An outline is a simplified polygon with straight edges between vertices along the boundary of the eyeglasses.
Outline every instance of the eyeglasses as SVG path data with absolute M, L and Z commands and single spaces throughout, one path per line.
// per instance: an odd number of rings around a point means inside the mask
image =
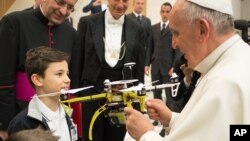
M 55 1 L 59 6 L 63 7 L 67 7 L 67 10 L 71 12 L 74 12 L 75 8 L 74 9 L 74 5 L 67 4 L 64 0 L 55 0 Z

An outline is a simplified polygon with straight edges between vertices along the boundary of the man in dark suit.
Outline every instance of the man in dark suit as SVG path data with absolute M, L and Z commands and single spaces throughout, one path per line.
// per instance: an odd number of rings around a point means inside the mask
M 175 51 L 172 47 L 172 34 L 168 26 L 168 19 L 169 11 L 170 13 L 172 7 L 170 3 L 166 2 L 167 3 L 162 4 L 160 13 L 161 15 L 162 21 L 152 26 L 151 31 L 151 33 L 149 39 L 149 43 L 146 54 L 145 73 L 147 75 L 149 75 L 149 67 L 151 63 L 151 73 L 152 81 L 160 80 L 159 81 L 159 82 L 154 84 L 160 84 L 170 82 L 170 78 L 172 74 L 173 70 L 173 66 L 175 55 Z M 171 110 L 172 104 L 172 100 L 170 97 L 171 92 L 170 88 L 166 88 L 165 91 L 167 100 L 166 103 Z M 154 93 L 154 98 L 161 99 L 162 99 L 161 92 L 162 94 L 162 90 L 155 90 Z
M 133 7 L 134 11 L 132 13 L 128 14 L 128 17 L 133 19 L 134 21 L 138 23 L 142 26 L 144 30 L 145 41 L 146 47 L 148 43 L 148 40 L 150 32 L 151 24 L 151 20 L 145 16 L 143 15 L 142 14 L 144 6 L 144 0 L 133 0 Z
M 131 19 L 124 15 L 127 9 L 129 1 L 119 0 L 108 0 L 109 5 L 107 10 L 100 13 L 82 17 L 79 22 L 78 31 L 81 42 L 81 49 L 78 54 L 72 55 L 72 66 L 73 70 L 77 70 L 78 73 L 71 74 L 71 87 L 81 87 L 93 85 L 94 88 L 82 92 L 79 96 L 84 96 L 102 93 L 104 89 L 103 82 L 107 79 L 114 81 L 125 79 L 130 79 L 130 74 L 127 78 L 124 71 L 124 64 L 130 62 L 135 62 L 136 64 L 132 70 L 132 78 L 138 79 L 142 84 L 144 81 L 144 63 L 145 59 L 144 42 L 144 36 L 140 34 L 143 30 L 142 27 Z M 126 133 L 126 129 L 124 125 L 117 127 L 110 125 L 110 121 L 101 114 L 96 121 L 93 128 L 93 141 L 123 141 Z M 95 111 L 107 101 L 105 100 L 96 100 L 83 103 L 83 117 L 82 115 L 83 123 L 83 140 L 86 141 L 90 139 L 88 135 L 90 122 Z M 77 81 L 74 77 L 79 78 Z
M 91 14 L 93 14 L 101 12 L 102 10 L 101 0 L 91 0 L 91 2 L 87 5 L 83 7 L 82 11 L 85 13 L 91 11 Z

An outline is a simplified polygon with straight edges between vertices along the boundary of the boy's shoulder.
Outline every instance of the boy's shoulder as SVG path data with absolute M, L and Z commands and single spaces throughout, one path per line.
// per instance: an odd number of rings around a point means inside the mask
M 37 126 L 41 126 L 45 129 L 46 127 L 41 120 L 40 122 L 39 120 L 32 117 L 28 116 L 28 107 L 26 108 L 18 114 L 15 117 L 10 123 L 7 130 L 8 132 L 8 134 L 12 134 L 19 131 L 29 129 L 33 129 L 39 127 Z

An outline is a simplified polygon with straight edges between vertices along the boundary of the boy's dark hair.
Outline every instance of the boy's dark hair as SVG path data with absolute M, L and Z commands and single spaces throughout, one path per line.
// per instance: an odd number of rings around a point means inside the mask
M 60 51 L 56 49 L 44 46 L 39 47 L 33 48 L 26 52 L 25 67 L 25 69 L 30 83 L 34 88 L 34 85 L 31 80 L 31 75 L 33 74 L 37 74 L 42 77 L 44 77 L 44 73 L 50 63 L 65 61 L 69 62 L 70 59 L 68 54 L 64 52 Z
M 59 137 L 53 135 L 53 133 L 49 130 L 44 130 L 40 128 L 35 128 L 37 129 L 24 130 L 17 132 L 9 136 L 6 141 L 59 141 Z

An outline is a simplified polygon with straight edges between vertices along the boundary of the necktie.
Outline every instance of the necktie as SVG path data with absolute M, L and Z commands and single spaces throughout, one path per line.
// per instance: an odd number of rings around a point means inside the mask
M 163 22 L 161 33 L 162 34 L 165 32 L 166 28 L 166 24 L 164 23 Z
M 194 90 L 198 79 L 200 78 L 201 74 L 200 72 L 196 71 L 194 71 L 192 75 L 192 77 L 191 82 L 187 91 L 184 97 L 184 99 L 185 105 L 187 103 L 192 94 Z
M 141 16 L 139 14 L 138 17 L 137 16 L 139 23 L 141 23 Z

